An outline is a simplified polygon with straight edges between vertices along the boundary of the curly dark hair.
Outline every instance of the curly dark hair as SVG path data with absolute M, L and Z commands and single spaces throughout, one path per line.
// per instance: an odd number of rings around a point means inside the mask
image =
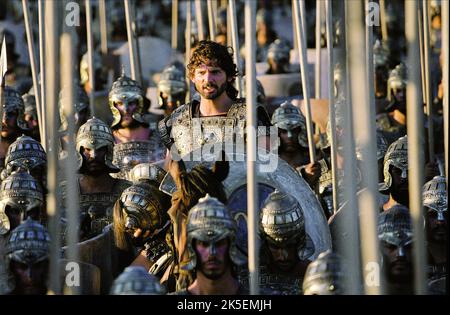
M 228 79 L 232 78 L 228 85 L 226 92 L 230 98 L 235 99 L 237 96 L 237 91 L 233 85 L 238 72 L 237 67 L 233 60 L 233 55 L 234 51 L 232 47 L 222 45 L 213 41 L 206 40 L 202 40 L 195 46 L 191 55 L 189 63 L 187 67 L 190 79 L 194 77 L 194 73 L 196 68 L 203 64 L 211 64 L 220 67 L 226 74 Z

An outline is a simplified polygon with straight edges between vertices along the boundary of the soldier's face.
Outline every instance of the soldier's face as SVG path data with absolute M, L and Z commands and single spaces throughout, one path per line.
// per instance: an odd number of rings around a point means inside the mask
M 18 112 L 14 110 L 14 111 L 3 112 L 2 121 L 2 125 L 1 136 L 6 139 L 13 138 L 17 135 L 17 128 L 18 130 L 17 124 Z
M 103 172 L 106 168 L 105 161 L 105 157 L 107 153 L 107 147 L 106 146 L 96 149 L 82 148 L 82 154 L 85 164 L 86 162 L 87 171 L 90 173 L 95 174 Z
M 133 126 L 136 123 L 132 116 L 137 111 L 138 107 L 138 101 L 139 100 L 135 99 L 134 100 L 130 100 L 126 103 L 121 101 L 116 101 L 115 103 L 115 107 L 119 110 L 121 117 L 121 122 L 120 120 L 121 127 L 125 128 Z
M 281 143 L 281 149 L 282 151 L 291 152 L 298 151 L 300 147 L 300 146 L 298 138 L 301 131 L 301 127 L 297 127 L 289 131 L 284 129 L 279 128 L 278 130 Z
M 401 169 L 391 165 L 390 168 L 390 172 L 392 179 L 391 187 L 390 188 L 390 192 L 393 198 L 398 202 L 403 205 L 408 206 L 409 204 L 408 177 L 404 175 L 404 173 Z
M 195 251 L 197 255 L 197 272 L 201 272 L 203 275 L 212 280 L 218 279 L 223 276 L 229 267 L 229 259 L 228 254 L 229 246 L 229 242 L 228 238 L 224 238 L 214 243 L 200 241 L 195 239 L 194 244 Z
M 427 208 L 426 216 L 426 220 L 427 240 L 434 243 L 446 243 L 447 241 L 448 225 L 447 227 L 448 217 L 448 211 L 445 211 L 440 214 L 436 211 L 432 209 Z
M 295 244 L 288 246 L 281 246 L 274 243 L 269 243 L 268 246 L 271 256 L 273 263 L 273 267 L 283 272 L 287 272 L 292 270 L 295 266 L 298 260 L 296 250 L 296 246 Z
M 388 279 L 391 281 L 400 282 L 407 282 L 411 280 L 413 268 L 412 267 L 411 243 L 407 245 L 400 247 L 386 242 L 382 242 L 381 247 L 383 258 L 383 263 L 386 269 Z
M 224 70 L 217 66 L 209 64 L 209 65 L 201 64 L 194 72 L 194 76 L 192 79 L 196 89 L 203 98 L 213 100 L 217 98 L 222 95 L 225 91 L 227 87 L 228 81 L 227 76 Z
M 46 260 L 33 264 L 26 264 L 18 262 L 11 261 L 10 268 L 15 278 L 16 286 L 16 290 L 20 294 L 29 295 L 46 294 L 47 289 L 46 284 L 48 273 L 48 260 Z

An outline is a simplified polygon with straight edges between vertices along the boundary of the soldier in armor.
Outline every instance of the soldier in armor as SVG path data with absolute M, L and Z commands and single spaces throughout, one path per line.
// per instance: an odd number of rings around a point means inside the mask
M 425 209 L 425 222 L 427 242 L 429 273 L 429 280 L 433 281 L 434 280 L 447 277 L 448 232 L 448 213 L 447 190 L 446 179 L 442 176 L 437 176 L 423 186 L 423 201 Z
M 296 199 L 291 196 L 277 190 L 275 190 L 265 200 L 260 212 L 260 234 L 262 242 L 262 250 L 260 280 L 261 286 L 266 286 L 273 294 L 280 295 L 285 295 L 300 294 L 301 286 L 306 269 L 314 252 L 314 244 L 308 235 L 305 230 L 305 219 L 302 208 Z
M 205 197 L 200 199 L 197 205 L 190 210 L 187 221 L 186 233 L 187 235 L 187 246 L 189 259 L 187 264 L 180 266 L 185 270 L 193 270 L 196 274 L 196 280 L 188 287 L 175 293 L 177 295 L 228 295 L 245 294 L 244 290 L 236 278 L 236 267 L 245 263 L 246 259 L 239 251 L 236 246 L 236 241 L 237 225 L 226 206 L 217 199 L 207 194 Z
M 414 278 L 412 256 L 411 250 L 412 250 L 413 235 L 410 216 L 409 209 L 402 205 L 397 205 L 379 214 L 378 221 L 378 238 L 380 242 L 380 247 L 382 255 L 382 268 L 387 280 L 387 288 L 388 294 L 413 294 Z
M 80 235 L 80 239 L 85 239 L 101 233 L 104 227 L 112 222 L 113 218 L 113 208 L 114 204 L 124 189 L 132 184 L 125 180 L 113 178 L 110 174 L 120 171 L 112 162 L 113 154 L 114 139 L 110 128 L 102 121 L 94 117 L 90 119 L 83 125 L 78 130 L 76 141 L 76 147 L 79 164 L 78 168 L 80 174 L 78 179 L 80 199 L 81 221 L 81 229 L 85 234 Z M 65 199 L 65 185 L 63 182 L 63 199 Z
M 267 56 L 267 61 L 269 68 L 265 74 L 280 74 L 287 73 L 291 72 L 289 68 L 290 68 L 290 51 L 291 49 L 289 45 L 286 41 L 280 39 L 276 39 L 273 43 L 271 43 L 268 49 Z
M 132 266 L 126 268 L 115 280 L 111 288 L 110 295 L 162 295 L 166 292 L 163 286 L 159 282 L 158 278 L 150 274 L 143 268 L 139 266 Z
M 24 94 L 22 97 L 24 104 L 24 120 L 26 123 L 29 130 L 28 134 L 34 139 L 37 141 L 40 141 L 39 124 L 37 114 L 35 95 L 28 93 Z
M 171 241 L 168 245 L 166 238 L 170 238 L 171 230 L 170 219 L 166 211 L 170 208 L 170 197 L 164 193 L 158 190 L 158 188 L 145 183 L 139 183 L 129 187 L 124 190 L 120 198 L 116 203 L 114 209 L 114 235 L 116 246 L 123 251 L 134 250 L 132 265 L 139 265 L 143 267 L 151 273 L 161 279 L 168 267 L 173 261 L 173 251 Z
M 307 268 L 303 282 L 303 295 L 340 295 L 344 294 L 345 274 L 343 270 L 342 259 L 337 253 L 327 250 L 319 255 L 317 259 L 310 263 Z
M 299 108 L 286 101 L 279 106 L 274 112 L 272 119 L 272 124 L 277 127 L 280 140 L 278 151 L 279 156 L 297 170 L 297 171 L 308 183 L 313 189 L 318 179 L 318 175 L 320 175 L 320 167 L 319 163 L 309 163 L 309 159 L 308 142 L 306 132 L 306 120 Z
M 390 144 L 406 134 L 406 94 L 407 74 L 407 70 L 405 65 L 402 63 L 395 67 L 395 69 L 391 71 L 387 84 L 387 99 L 389 103 L 386 108 L 387 113 L 382 113 L 377 116 L 377 129 L 381 130 Z
M 182 70 L 181 72 L 174 64 L 170 66 L 165 68 L 162 73 L 160 79 L 158 83 L 158 96 L 160 108 L 164 110 L 165 116 L 169 116 L 175 109 L 183 104 L 185 100 L 186 96 L 187 89 L 185 75 Z
M 46 185 L 47 161 L 46 153 L 43 148 L 40 142 L 28 136 L 22 135 L 9 146 L 5 160 L 5 169 L 3 170 L 1 175 L 2 179 L 10 175 L 14 172 L 25 171 L 33 176 L 45 190 Z
M 231 49 L 214 42 L 205 40 L 199 42 L 192 52 L 188 68 L 189 77 L 193 82 L 200 97 L 200 101 L 196 100 L 178 107 L 172 114 L 159 122 L 159 132 L 164 145 L 169 149 L 171 154 L 183 157 L 206 144 L 211 145 L 222 144 L 244 143 L 246 108 L 245 100 L 237 98 L 237 90 L 232 86 L 238 73 L 232 58 Z M 257 106 L 258 126 L 270 126 L 270 120 L 263 106 Z
M 15 228 L 28 217 L 31 217 L 33 220 L 40 221 L 42 216 L 44 200 L 43 191 L 41 185 L 29 173 L 21 171 L 23 172 L 14 172 L 2 181 L 0 191 L 0 234 L 4 235 Z
M 385 111 L 387 105 L 386 94 L 387 90 L 388 72 L 388 65 L 389 51 L 383 42 L 379 40 L 376 40 L 373 49 L 373 56 L 374 72 L 374 84 L 376 111 L 377 114 Z
M 405 136 L 400 138 L 389 146 L 389 147 L 384 158 L 384 165 L 383 169 L 384 179 L 383 183 L 380 183 L 379 191 L 383 194 L 389 195 L 389 200 L 384 204 L 382 206 L 380 210 L 385 211 L 389 209 L 394 205 L 401 204 L 405 206 L 409 206 L 408 174 L 408 166 L 407 143 L 407 136 Z
M 29 218 L 10 233 L 11 234 L 6 245 L 6 257 L 9 269 L 14 279 L 15 285 L 14 290 L 9 294 L 16 295 L 43 295 L 47 294 L 47 281 L 49 273 L 49 251 L 50 237 L 48 232 L 45 227 Z
M 107 77 L 107 69 L 103 65 L 101 56 L 96 50 L 93 54 L 93 63 L 95 82 L 95 89 L 98 91 L 106 89 Z M 89 60 L 88 62 L 89 56 L 87 52 L 82 56 L 80 63 L 80 83 L 87 94 L 91 94 L 91 87 L 89 81 Z
M 6 156 L 8 148 L 20 135 L 28 130 L 26 122 L 24 120 L 24 104 L 22 99 L 17 91 L 9 86 L 5 86 L 3 92 L 3 110 L 0 147 L 0 168 L 3 168 L 5 156 Z
M 163 160 L 165 156 L 165 149 L 156 133 L 156 123 L 147 124 L 148 122 L 144 117 L 144 97 L 142 89 L 138 83 L 123 74 L 113 83 L 109 93 L 109 104 L 113 117 L 113 121 L 111 125 L 115 142 L 114 151 L 114 164 L 118 166 L 121 171 L 115 176 L 118 178 L 128 179 L 130 170 L 137 164 L 153 162 Z

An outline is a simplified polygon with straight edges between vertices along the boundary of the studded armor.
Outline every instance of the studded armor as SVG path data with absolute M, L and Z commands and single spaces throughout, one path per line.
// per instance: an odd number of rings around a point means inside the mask
M 5 85 L 3 93 L 3 112 L 6 113 L 13 111 L 17 111 L 17 125 L 20 129 L 25 130 L 29 130 L 24 119 L 24 103 L 22 98 L 18 92 L 13 88 Z
M 386 191 L 391 187 L 392 181 L 392 177 L 389 171 L 390 166 L 392 165 L 402 170 L 401 178 L 407 178 L 408 165 L 407 144 L 407 136 L 405 136 L 400 138 L 389 146 L 384 158 L 384 168 L 383 166 L 384 182 L 380 186 L 380 191 L 382 192 Z
M 144 111 L 144 106 L 143 91 L 140 85 L 134 80 L 126 76 L 123 72 L 122 74 L 113 84 L 109 92 L 109 104 L 111 111 L 113 115 L 113 121 L 110 127 L 115 127 L 121 120 L 121 116 L 119 110 L 115 106 L 115 102 L 122 102 L 127 109 L 129 102 L 133 101 L 137 101 L 137 110 L 133 114 L 133 119 L 141 123 L 146 123 L 143 117 Z
M 83 161 L 81 154 L 81 147 L 91 149 L 98 149 L 105 146 L 107 147 L 107 152 L 105 156 L 105 165 L 109 168 L 111 173 L 115 173 L 120 170 L 112 162 L 113 158 L 113 154 L 114 140 L 111 130 L 104 122 L 97 118 L 93 117 L 80 127 L 77 133 L 76 144 L 76 148 L 78 156 L 79 168 L 81 168 Z
M 189 212 L 187 220 L 187 246 L 189 258 L 189 263 L 181 268 L 188 270 L 192 270 L 196 268 L 197 263 L 197 259 L 193 244 L 194 239 L 210 243 L 214 243 L 228 237 L 230 239 L 229 252 L 230 259 L 234 264 L 239 266 L 245 263 L 245 259 L 236 247 L 236 240 L 237 226 L 227 207 L 217 199 L 207 194 L 204 198 L 200 198 L 198 203 Z
M 83 88 L 79 86 L 76 88 L 77 96 L 75 103 L 73 104 L 73 108 L 75 113 L 78 113 L 87 108 L 89 109 L 89 99 L 87 94 Z M 67 130 L 68 125 L 67 120 L 67 116 L 65 112 L 65 96 L 64 94 L 65 90 L 64 90 L 60 92 L 59 101 L 59 110 L 61 125 L 61 130 Z
M 114 144 L 113 164 L 121 170 L 113 177 L 131 180 L 131 170 L 137 165 L 144 163 L 150 163 L 162 160 L 165 158 L 166 149 L 159 140 L 157 136 L 152 136 L 147 140 L 138 141 L 138 140 Z
M 5 235 L 10 229 L 10 222 L 5 212 L 5 208 L 8 206 L 21 210 L 22 218 L 23 219 L 27 216 L 27 212 L 38 207 L 42 207 L 44 200 L 42 188 L 39 184 L 31 175 L 26 172 L 14 172 L 0 183 L 0 234 Z
M 398 247 L 402 250 L 403 247 L 409 244 L 413 241 L 413 237 L 411 221 L 409 210 L 408 208 L 399 204 L 394 206 L 388 210 L 383 212 L 379 214 L 377 232 L 378 230 L 378 237 L 380 241 L 383 241 Z
M 50 238 L 48 231 L 40 224 L 30 218 L 28 219 L 12 231 L 9 239 L 6 245 L 6 254 L 9 260 L 11 260 L 25 264 L 34 264 L 44 260 L 48 259 Z
M 130 172 L 130 178 L 133 183 L 136 183 L 141 181 L 145 181 L 150 183 L 159 187 L 165 176 L 167 172 L 162 168 L 156 164 L 148 163 L 141 163 L 133 167 L 133 168 Z
M 297 200 L 291 196 L 276 190 L 275 190 L 265 200 L 260 212 L 260 228 L 262 236 L 266 241 L 277 244 L 281 246 L 286 246 L 289 244 L 293 244 L 297 245 L 297 255 L 300 260 L 307 260 L 314 252 L 313 243 L 307 241 L 307 234 L 305 230 L 305 221 L 303 211 Z
M 444 212 L 448 211 L 447 190 L 447 186 L 445 178 L 442 176 L 435 176 L 432 180 L 428 181 L 423 187 L 423 194 L 422 192 L 424 206 L 437 212 L 438 215 L 437 218 L 440 222 L 441 221 L 445 220 L 444 216 Z
M 272 124 L 278 128 L 282 129 L 287 130 L 288 136 L 292 136 L 292 130 L 298 127 L 302 128 L 297 139 L 302 147 L 307 148 L 308 144 L 306 128 L 306 120 L 299 108 L 293 105 L 288 100 L 280 105 L 274 112 L 272 118 Z
M 342 266 L 341 258 L 338 254 L 334 253 L 331 250 L 327 250 L 319 255 L 317 259 L 308 265 L 303 282 L 303 295 L 339 295 L 344 293 L 343 286 L 344 288 L 344 279 L 345 275 Z
M 9 175 L 18 168 L 23 169 L 30 171 L 35 168 L 41 166 L 46 166 L 47 161 L 46 154 L 40 142 L 28 136 L 23 135 L 15 140 L 8 148 L 5 160 L 6 171 L 6 175 Z
M 173 101 L 175 97 L 178 100 L 184 100 L 187 89 L 185 76 L 184 76 L 183 72 L 176 68 L 173 64 L 172 66 L 165 68 L 161 75 L 160 79 L 158 83 L 158 89 L 160 93 L 162 92 L 168 96 L 168 102 Z M 160 106 L 163 106 L 163 101 L 159 95 L 159 100 Z M 181 105 L 180 103 L 176 106 Z
M 193 117 L 193 103 L 186 104 L 179 107 L 169 116 L 160 121 L 158 127 L 161 139 L 164 145 L 170 149 L 174 143 L 178 154 L 182 157 L 206 144 L 223 143 L 244 143 L 244 138 L 246 122 L 246 107 L 244 100 L 240 99 L 233 104 L 226 116 L 203 117 L 197 118 Z
M 115 279 L 112 285 L 110 293 L 112 295 L 162 295 L 166 293 L 164 288 L 159 282 L 158 278 L 148 273 L 143 267 L 139 266 L 130 266 L 125 269 L 119 277 Z

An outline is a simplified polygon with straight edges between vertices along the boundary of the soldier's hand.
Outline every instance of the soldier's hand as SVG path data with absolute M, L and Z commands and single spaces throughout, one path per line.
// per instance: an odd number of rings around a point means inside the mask
M 305 178 L 306 180 L 310 185 L 311 186 L 315 185 L 320 176 L 321 172 L 321 168 L 319 163 L 317 162 L 313 162 L 315 163 L 311 163 L 305 166 L 304 171 Z

